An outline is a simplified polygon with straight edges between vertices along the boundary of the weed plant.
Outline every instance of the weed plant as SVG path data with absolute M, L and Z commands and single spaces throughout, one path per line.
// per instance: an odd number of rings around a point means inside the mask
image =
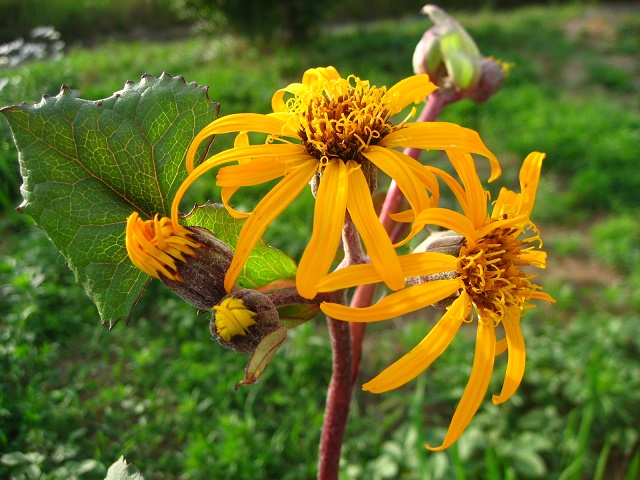
M 384 395 L 356 392 L 344 447 L 341 479 L 637 479 L 640 474 L 640 200 L 640 172 L 636 162 L 640 145 L 639 62 L 633 56 L 640 37 L 639 16 L 598 9 L 548 7 L 460 17 L 485 53 L 516 63 L 504 89 L 484 106 L 461 102 L 448 109 L 443 118 L 478 130 L 506 168 L 495 187 L 516 182 L 519 163 L 531 149 L 548 152 L 534 218 L 548 241 L 549 266 L 540 281 L 558 302 L 531 311 L 522 319 L 529 359 L 523 384 L 514 398 L 498 408 L 486 402 L 456 446 L 445 452 L 430 453 L 422 446 L 441 438 L 469 374 L 474 338 L 460 335 L 439 361 L 409 386 Z M 0 255 L 0 478 L 103 479 L 108 466 L 123 454 L 150 479 L 302 479 L 314 477 L 330 359 L 328 337 L 321 318 L 294 330 L 258 384 L 234 392 L 247 358 L 220 348 L 210 337 L 207 320 L 154 281 L 136 308 L 131 323 L 107 330 L 56 250 L 32 223 L 12 209 L 20 202 L 17 157 L 4 121 L 0 127 L 0 173 L 2 192 Z M 91 49 L 70 47 L 61 60 L 32 62 L 1 71 L 0 105 L 37 101 L 42 93 L 55 95 L 63 83 L 87 100 L 105 98 L 146 72 L 158 76 L 165 71 L 208 86 L 211 99 L 222 103 L 222 115 L 242 111 L 268 112 L 272 91 L 294 80 L 308 67 L 333 64 L 342 72 L 353 72 L 378 84 L 390 84 L 410 74 L 412 49 L 429 22 L 424 19 L 330 28 L 307 45 L 261 52 L 239 38 L 223 36 L 154 43 L 108 41 Z M 436 318 L 432 309 L 368 328 L 360 380 L 369 379 L 421 340 Z M 307 195 L 291 206 L 268 233 L 267 241 L 298 257 L 310 222 L 312 199 Z M 195 185 L 189 202 L 220 199 L 210 176 Z M 227 148 L 232 140 L 220 137 L 213 148 Z M 249 207 L 262 191 L 253 191 L 244 199 Z

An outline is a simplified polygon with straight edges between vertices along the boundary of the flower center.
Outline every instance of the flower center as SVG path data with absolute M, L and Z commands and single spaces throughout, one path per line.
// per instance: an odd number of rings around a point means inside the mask
M 351 159 L 363 164 L 362 150 L 377 143 L 386 135 L 397 128 L 389 120 L 392 105 L 382 99 L 386 92 L 386 87 L 377 88 L 353 75 L 345 79 L 319 80 L 307 86 L 287 101 L 287 110 L 295 114 L 299 122 L 299 135 L 308 153 L 318 159 L 323 165 L 333 158 L 342 159 L 345 163 Z
M 488 235 L 480 239 L 472 250 L 467 251 L 465 246 L 461 248 L 459 265 L 457 272 L 463 281 L 467 292 L 471 298 L 477 309 L 485 311 L 493 320 L 496 325 L 501 322 L 508 309 L 515 307 L 522 309 L 526 308 L 529 297 L 528 293 L 541 288 L 530 281 L 537 276 L 525 273 L 520 267 L 532 265 L 526 258 L 525 250 L 521 247 L 527 243 L 538 240 L 537 235 L 523 240 L 516 239 L 522 230 L 518 228 L 497 228 Z
M 161 274 L 171 280 L 182 280 L 177 268 L 176 259 L 186 263 L 184 255 L 195 256 L 193 248 L 200 247 L 198 243 L 190 239 L 191 232 L 186 228 L 178 224 L 176 229 L 169 217 L 159 218 L 158 214 L 151 220 L 143 221 L 135 211 L 127 218 L 126 235 L 126 246 L 128 254 L 133 264 L 147 274 L 159 279 Z
M 214 320 L 217 332 L 224 341 L 228 342 L 234 337 L 238 335 L 245 336 L 249 331 L 249 327 L 257 324 L 253 317 L 257 314 L 246 307 L 241 299 L 231 297 L 227 297 L 218 305 L 213 307 L 215 311 Z

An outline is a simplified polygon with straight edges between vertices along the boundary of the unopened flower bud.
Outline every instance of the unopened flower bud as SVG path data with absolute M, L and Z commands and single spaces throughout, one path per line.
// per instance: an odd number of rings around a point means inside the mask
M 167 217 L 159 218 L 158 214 L 152 220 L 144 221 L 135 212 L 128 218 L 126 232 L 126 246 L 131 261 L 144 272 L 162 281 L 164 285 L 189 303 L 202 310 L 212 309 L 226 294 L 223 283 L 225 274 L 229 267 L 234 254 L 230 247 L 216 237 L 204 227 L 187 227 L 174 223 Z
M 478 103 L 482 103 L 486 101 L 499 91 L 506 79 L 513 64 L 509 63 L 505 63 L 490 57 L 482 59 L 481 75 L 479 83 L 473 91 L 469 93 L 468 97 Z
M 457 89 L 464 90 L 473 89 L 480 80 L 482 57 L 477 46 L 471 37 L 459 23 L 440 8 L 434 5 L 425 5 L 420 12 L 429 15 L 435 25 L 425 33 L 416 47 L 413 57 L 414 73 L 427 73 L 436 84 L 443 86 L 447 80 L 453 83 Z
M 271 300 L 265 295 L 255 290 L 245 289 L 238 289 L 222 299 L 219 304 L 213 307 L 213 313 L 210 325 L 211 333 L 223 347 L 228 348 L 240 353 L 252 353 L 264 337 L 281 328 L 279 324 L 279 315 Z

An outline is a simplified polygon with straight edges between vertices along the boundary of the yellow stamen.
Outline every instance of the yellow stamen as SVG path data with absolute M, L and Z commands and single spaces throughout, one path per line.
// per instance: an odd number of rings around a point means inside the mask
M 214 318 L 214 322 L 218 333 L 225 342 L 229 342 L 234 337 L 239 335 L 246 336 L 249 332 L 249 327 L 257 324 L 253 317 L 257 314 L 247 308 L 241 299 L 231 297 L 227 297 L 222 300 L 221 304 L 213 307 L 215 311 Z
M 129 257 L 134 265 L 144 272 L 156 278 L 160 278 L 160 274 L 171 280 L 182 280 L 177 268 L 176 261 L 186 262 L 185 255 L 195 256 L 193 248 L 199 247 L 198 243 L 189 238 L 191 232 L 180 224 L 174 225 L 168 217 L 159 218 L 157 213 L 152 220 L 143 221 L 136 211 L 127 218 L 126 235 L 126 246 Z

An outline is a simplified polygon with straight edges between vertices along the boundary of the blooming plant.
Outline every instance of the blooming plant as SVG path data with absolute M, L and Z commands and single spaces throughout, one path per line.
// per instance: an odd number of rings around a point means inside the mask
M 362 387 L 379 394 L 400 387 L 422 373 L 446 349 L 464 322 L 477 321 L 476 349 L 471 375 L 442 444 L 432 450 L 446 449 L 459 438 L 478 409 L 489 386 L 495 357 L 507 351 L 507 368 L 501 392 L 492 399 L 498 405 L 513 396 L 525 372 L 526 349 L 519 321 L 535 299 L 553 301 L 534 281 L 528 267 L 544 268 L 546 259 L 537 230 L 531 219 L 544 154 L 531 153 L 520 170 L 520 193 L 503 188 L 488 214 L 488 194 L 478 175 L 475 162 L 489 160 L 492 181 L 501 174 L 499 162 L 475 131 L 455 124 L 434 121 L 444 106 L 465 97 L 482 102 L 498 90 L 509 70 L 482 56 L 464 29 L 437 7 L 424 8 L 438 23 L 438 31 L 424 37 L 414 56 L 417 73 L 389 87 L 378 87 L 354 74 L 343 76 L 333 66 L 308 69 L 299 81 L 274 92 L 271 114 L 242 113 L 218 117 L 218 106 L 209 100 L 205 89 L 165 74 L 158 79 L 148 76 L 98 103 L 77 99 L 65 87 L 56 98 L 45 97 L 39 105 L 3 108 L 14 134 L 24 176 L 22 211 L 32 216 L 58 247 L 99 310 L 103 322 L 112 326 L 130 313 L 153 277 L 200 310 L 209 312 L 211 334 L 223 347 L 251 355 L 240 386 L 255 383 L 286 340 L 287 330 L 315 317 L 320 310 L 326 314 L 333 348 L 332 379 L 328 389 L 318 471 L 319 478 L 337 478 L 339 456 L 366 323 L 390 319 L 433 305 L 445 309 L 441 319 L 419 345 Z M 259 239 L 286 207 L 308 186 L 316 199 L 309 240 L 298 264 Z M 182 214 L 180 204 L 194 182 L 203 177 L 221 187 L 221 206 L 208 203 Z M 233 198 L 242 188 L 279 180 L 250 213 L 233 208 Z M 442 151 L 456 174 L 417 160 L 420 150 Z M 373 200 L 379 170 L 392 179 L 380 212 Z M 208 155 L 214 135 L 236 134 L 234 147 Z M 398 254 L 428 230 L 433 234 L 411 253 Z M 372 287 L 383 283 L 389 294 L 372 305 Z M 440 205 L 444 187 L 458 202 L 452 209 Z M 252 133 L 267 135 L 264 143 L 251 143 Z M 425 103 L 417 120 L 415 105 Z

